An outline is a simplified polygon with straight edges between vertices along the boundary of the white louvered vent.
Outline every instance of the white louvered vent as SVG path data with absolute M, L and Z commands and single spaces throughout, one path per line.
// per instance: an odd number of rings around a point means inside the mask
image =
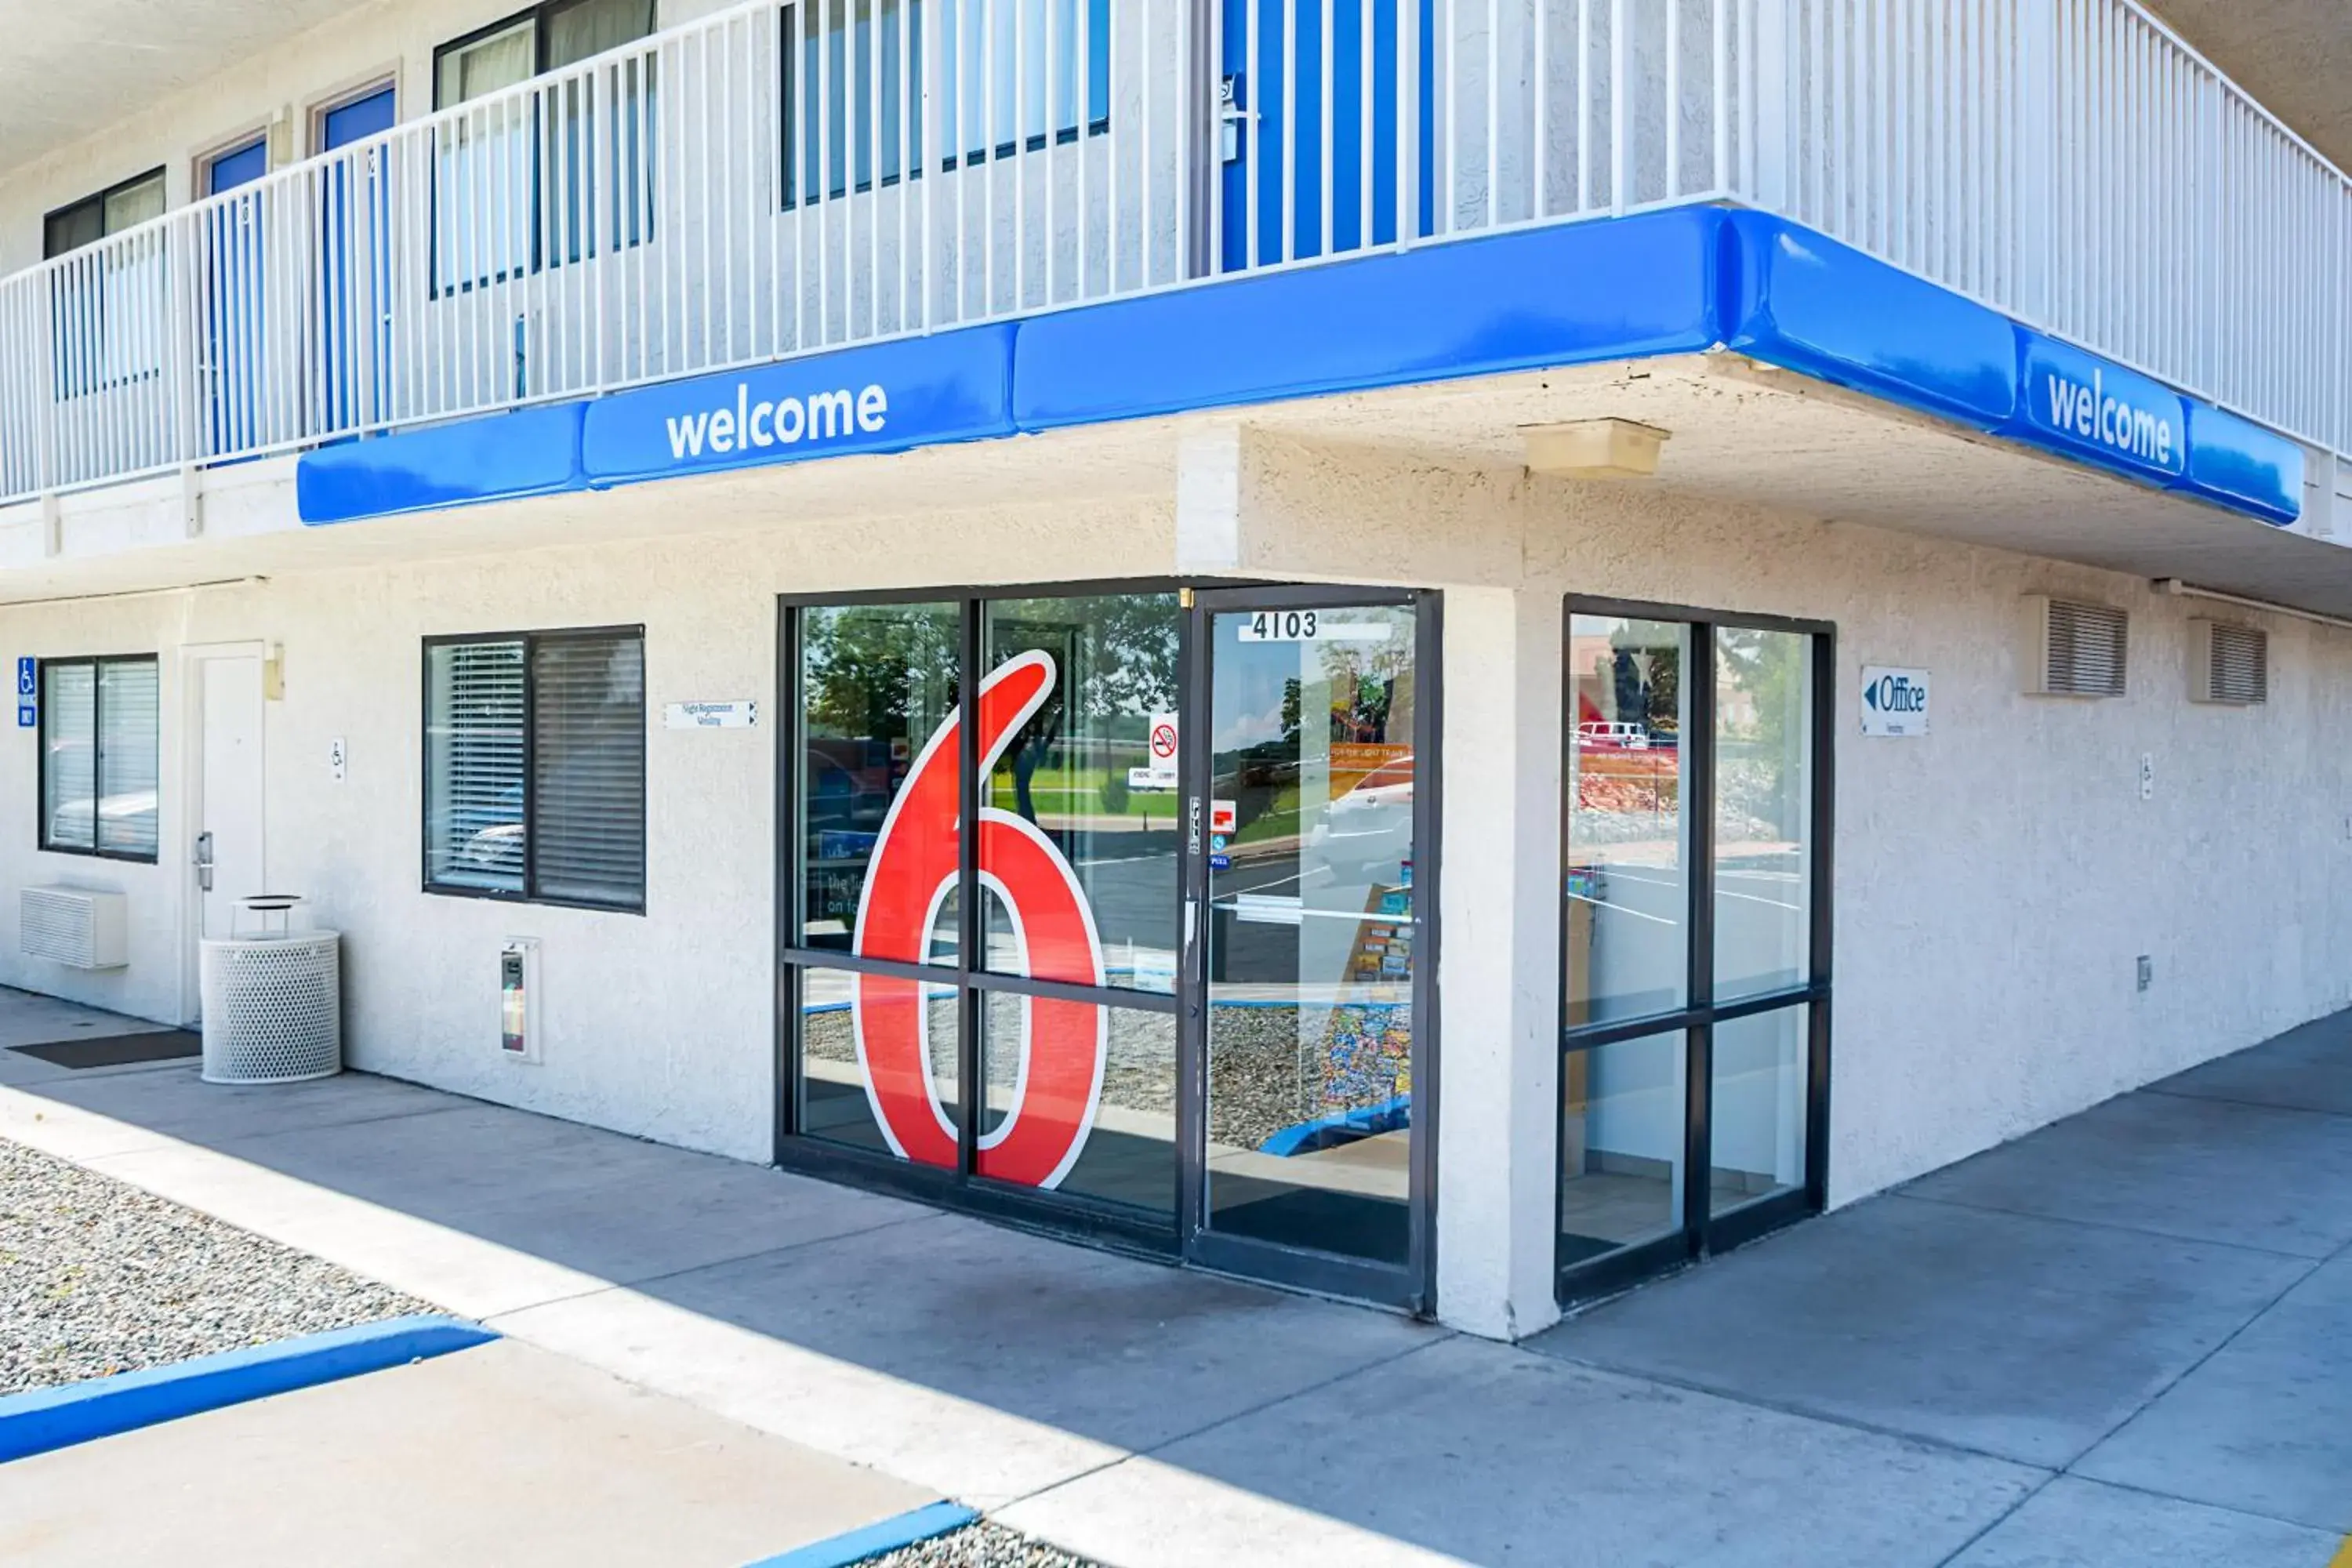
M 2263 704 L 2267 698 L 2267 639 L 2265 632 L 2251 627 L 2205 619 L 2191 620 L 2191 698 L 2198 702 L 2246 706 Z
M 2127 613 L 2109 606 L 2036 595 L 2028 596 L 2031 659 L 2029 692 L 2032 694 L 2095 698 L 2123 696 L 2126 689 Z
M 127 964 L 127 918 L 125 900 L 120 893 L 59 887 L 26 888 L 20 894 L 20 948 L 26 954 L 76 968 L 89 970 L 122 967 Z

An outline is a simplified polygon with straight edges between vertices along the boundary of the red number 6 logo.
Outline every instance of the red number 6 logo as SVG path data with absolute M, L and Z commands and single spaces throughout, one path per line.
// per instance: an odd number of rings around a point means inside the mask
M 1098 1005 L 1024 997 L 1017 1075 L 1003 1121 L 979 1139 L 977 1170 L 992 1179 L 1053 1188 L 1067 1175 L 1087 1140 L 1096 1114 L 1106 1059 L 1106 1018 Z M 957 789 L 959 719 L 950 717 L 928 740 L 880 828 L 858 909 L 853 950 L 866 956 L 920 963 L 940 910 L 956 884 L 961 857 Z M 957 1131 L 942 1106 L 929 1050 L 931 983 L 860 973 L 854 991 L 853 1016 L 859 1060 L 871 1109 L 893 1152 L 914 1162 L 952 1167 L 958 1156 Z M 1101 946 L 1083 889 L 1059 848 L 1030 821 L 986 805 L 978 811 L 981 879 L 1008 908 L 1024 973 L 1104 984 Z M 1049 655 L 1033 650 L 993 670 L 979 689 L 979 776 L 984 793 L 991 769 L 1022 727 L 1051 694 L 1057 673 Z

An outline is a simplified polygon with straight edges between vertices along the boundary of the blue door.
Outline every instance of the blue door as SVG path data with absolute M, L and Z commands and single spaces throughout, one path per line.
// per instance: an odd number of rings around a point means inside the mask
M 325 406 L 320 410 L 321 433 L 342 433 L 389 416 L 390 279 L 389 195 L 381 150 L 354 153 L 332 166 L 324 185 L 317 310 Z M 390 84 L 320 115 L 319 152 L 327 154 L 390 130 L 395 121 L 395 89 Z
M 259 192 L 248 192 L 246 196 L 215 205 L 205 220 L 204 292 L 207 374 L 210 381 L 210 454 L 235 453 L 259 442 L 260 392 L 265 339 L 263 227 Z M 259 181 L 268 169 L 266 138 L 259 137 L 210 159 L 202 166 L 203 196 L 222 196 Z
M 1407 236 L 1432 232 L 1433 0 L 1223 0 L 1222 268 L 1228 271 L 1391 244 L 1399 238 L 1399 5 L 1418 11 L 1417 198 L 1409 202 Z

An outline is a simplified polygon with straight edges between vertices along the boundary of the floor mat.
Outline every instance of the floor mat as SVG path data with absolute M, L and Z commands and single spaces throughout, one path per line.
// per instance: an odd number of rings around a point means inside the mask
M 124 1035 L 78 1038 L 50 1043 L 7 1047 L 15 1052 L 60 1067 L 78 1069 L 196 1058 L 202 1053 L 201 1035 L 189 1030 L 167 1030 Z

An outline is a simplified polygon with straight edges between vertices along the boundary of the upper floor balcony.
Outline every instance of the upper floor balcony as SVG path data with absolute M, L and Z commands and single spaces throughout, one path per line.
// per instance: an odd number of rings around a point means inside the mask
M 0 503 L 856 344 L 1492 233 L 1693 204 L 1735 204 L 1780 216 L 2317 448 L 2352 454 L 2352 334 L 2342 282 L 2352 256 L 2352 190 L 2345 176 L 2129 0 L 759 0 L 383 129 L 78 247 L 0 282 Z

